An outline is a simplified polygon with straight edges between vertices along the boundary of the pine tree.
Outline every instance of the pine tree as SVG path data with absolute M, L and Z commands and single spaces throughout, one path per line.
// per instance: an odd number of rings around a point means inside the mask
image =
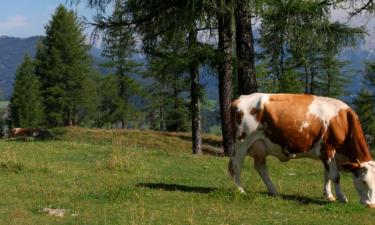
M 363 78 L 363 87 L 356 97 L 353 102 L 357 113 L 361 121 L 362 126 L 363 130 L 367 137 L 367 140 L 372 147 L 375 147 L 375 88 L 375 62 L 366 62 L 366 72 Z
M 150 111 L 158 111 L 159 123 L 159 128 L 168 130 L 169 131 L 185 131 L 189 130 L 188 119 L 188 112 L 184 97 L 188 91 L 187 72 L 190 63 L 186 57 L 183 57 L 181 53 L 185 52 L 187 50 L 183 46 L 184 41 L 182 36 L 176 36 L 172 39 L 166 38 L 162 39 L 158 45 L 153 48 L 152 52 L 149 52 L 149 65 L 146 77 L 152 78 L 155 82 L 150 87 L 150 91 L 154 97 L 152 99 L 154 109 Z
M 355 98 L 353 102 L 355 106 L 356 113 L 357 113 L 359 117 L 361 122 L 362 128 L 366 136 L 367 142 L 373 147 L 375 147 L 375 102 L 374 93 L 373 93 L 368 90 L 364 88 L 363 87 L 356 98 Z
M 278 92 L 285 92 L 289 84 L 282 84 L 290 81 L 290 77 L 286 79 L 285 76 L 292 71 L 294 75 L 299 74 L 298 80 L 302 81 L 300 89 L 309 94 L 317 94 L 331 96 L 337 96 L 343 93 L 343 89 L 348 79 L 346 75 L 342 70 L 345 63 L 337 59 L 339 53 L 343 48 L 355 45 L 355 41 L 363 35 L 362 29 L 358 28 L 352 28 L 338 22 L 332 23 L 329 18 L 330 3 L 326 1 L 304 1 L 290 0 L 286 1 L 276 0 L 268 2 L 262 10 L 261 44 L 264 50 L 264 56 L 267 60 L 269 64 L 269 74 L 279 85 Z
M 126 121 L 130 119 L 128 115 L 134 115 L 137 111 L 130 101 L 131 97 L 142 95 L 142 91 L 140 85 L 130 75 L 137 73 L 141 64 L 132 59 L 136 52 L 135 46 L 136 46 L 134 35 L 134 29 L 124 26 L 122 27 L 110 28 L 105 30 L 103 40 L 104 44 L 103 55 L 111 60 L 103 65 L 105 68 L 112 68 L 116 71 L 111 75 L 116 77 L 117 81 L 118 102 L 117 103 L 116 112 L 118 121 L 121 121 L 122 128 L 126 128 Z M 125 0 L 116 0 L 114 11 L 110 19 L 114 23 L 119 23 L 124 20 L 124 17 L 129 16 L 123 12 L 122 8 L 125 3 Z
M 24 57 L 23 62 L 17 69 L 15 81 L 13 94 L 10 101 L 10 109 L 11 113 L 10 118 L 12 127 L 16 127 L 35 128 L 41 125 L 43 121 L 43 114 L 42 101 L 40 93 L 40 85 L 38 79 L 34 73 L 34 65 L 32 60 L 29 55 L 26 54 Z
M 88 75 L 91 71 L 91 66 L 90 57 L 88 52 L 90 47 L 85 42 L 85 37 L 82 33 L 83 29 L 76 16 L 73 11 L 68 11 L 64 6 L 60 5 L 56 10 L 51 20 L 46 27 L 46 36 L 41 42 L 38 47 L 36 59 L 37 59 L 36 74 L 40 78 L 42 89 L 43 102 L 46 118 L 46 124 L 49 126 L 74 125 L 79 124 L 79 116 L 80 112 L 87 110 L 85 106 L 87 99 L 90 95 L 87 92 L 86 85 L 88 81 Z

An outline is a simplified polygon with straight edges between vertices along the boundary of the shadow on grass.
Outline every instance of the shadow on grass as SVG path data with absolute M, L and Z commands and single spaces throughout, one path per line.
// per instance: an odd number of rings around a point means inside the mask
M 282 194 L 280 196 L 282 199 L 295 201 L 300 203 L 301 204 L 308 204 L 325 205 L 329 202 L 321 199 L 316 199 L 305 196 L 292 195 Z
M 61 139 L 56 137 L 48 138 L 43 138 L 27 137 L 17 137 L 15 138 L 7 138 L 3 140 L 6 140 L 8 142 L 47 142 L 59 140 Z
M 217 188 L 203 187 L 195 187 L 184 185 L 175 184 L 157 183 L 139 183 L 135 185 L 137 186 L 135 187 L 140 187 L 145 188 L 162 190 L 167 191 L 178 191 L 196 193 L 200 193 L 207 194 L 213 192 L 217 190 Z
M 328 201 L 321 199 L 316 199 L 305 196 L 299 195 L 281 194 L 277 197 L 284 199 L 285 200 L 295 201 L 298 203 L 306 205 L 311 204 L 321 205 L 325 205 L 329 203 Z M 265 195 L 271 195 L 267 192 L 260 192 Z

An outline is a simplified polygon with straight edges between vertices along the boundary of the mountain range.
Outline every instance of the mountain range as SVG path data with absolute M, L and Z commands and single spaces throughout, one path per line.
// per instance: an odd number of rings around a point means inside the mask
M 0 100 L 3 99 L 8 100 L 11 96 L 13 89 L 13 84 L 17 68 L 22 62 L 24 55 L 28 54 L 33 57 L 35 56 L 36 52 L 37 45 L 43 36 L 34 36 L 26 38 L 22 38 L 5 36 L 0 36 Z M 101 50 L 93 47 L 90 52 L 94 60 L 93 60 L 97 67 L 97 62 L 101 60 Z
M 11 97 L 16 69 L 22 62 L 23 56 L 27 53 L 34 57 L 36 51 L 36 47 L 42 36 L 36 36 L 25 38 L 21 38 L 5 36 L 0 36 L 0 100 L 3 99 L 7 100 Z M 375 60 L 375 52 L 368 48 L 359 47 L 344 50 L 340 55 L 340 58 L 349 62 L 348 66 L 355 71 L 351 84 L 348 87 L 348 92 L 354 95 L 358 92 L 362 85 L 362 77 L 364 65 L 364 61 Z M 218 92 L 217 90 L 218 82 L 215 76 L 210 74 L 202 76 L 201 83 L 205 86 L 206 94 L 209 99 L 218 99 Z M 94 60 L 95 67 L 98 68 L 99 63 L 104 61 L 101 55 L 101 50 L 94 47 L 89 51 Z M 203 72 L 203 74 L 207 74 L 208 71 Z M 137 56 L 138 60 L 141 56 Z

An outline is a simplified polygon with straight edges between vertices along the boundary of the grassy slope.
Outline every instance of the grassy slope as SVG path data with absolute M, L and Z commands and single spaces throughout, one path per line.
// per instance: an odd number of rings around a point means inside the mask
M 350 200 L 350 204 L 328 203 L 321 199 L 322 189 L 322 167 L 319 162 L 311 160 L 298 160 L 287 163 L 281 163 L 271 158 L 269 162 L 270 173 L 282 196 L 278 197 L 271 197 L 265 194 L 265 188 L 258 176 L 252 168 L 252 162 L 247 159 L 243 175 L 244 185 L 249 194 L 243 196 L 237 193 L 227 175 L 226 169 L 227 159 L 213 156 L 194 156 L 190 154 L 190 143 L 187 135 L 137 131 L 115 132 L 74 128 L 58 141 L 0 141 L 0 191 L 3 195 L 0 199 L 0 224 L 226 224 L 374 224 L 375 211 L 360 206 L 349 175 L 344 175 L 342 179 L 343 188 Z M 69 209 L 64 218 L 51 217 L 41 212 L 44 207 Z M 218 143 L 218 137 L 205 137 L 213 143 Z

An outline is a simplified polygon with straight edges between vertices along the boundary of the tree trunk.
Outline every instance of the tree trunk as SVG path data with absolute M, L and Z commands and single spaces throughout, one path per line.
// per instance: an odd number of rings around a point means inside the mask
M 309 94 L 314 94 L 314 87 L 315 83 L 314 85 L 315 77 L 315 71 L 313 67 L 311 67 L 310 72 L 311 76 L 310 89 Z
M 235 15 L 236 23 L 236 45 L 238 64 L 238 70 L 237 74 L 238 78 L 239 94 L 242 95 L 249 94 L 253 93 L 257 91 L 257 83 L 254 62 L 254 44 L 252 27 L 251 20 L 251 13 L 247 3 L 245 1 L 237 0 Z
M 192 62 L 190 66 L 191 86 L 191 108 L 192 130 L 192 150 L 193 154 L 202 154 L 202 150 L 201 129 L 201 90 L 199 82 L 199 76 L 198 63 Z M 196 47 L 197 41 L 197 33 L 195 29 L 189 32 L 189 46 L 191 50 Z
M 163 83 L 161 83 L 160 86 L 160 91 L 159 108 L 159 117 L 160 121 L 159 128 L 161 131 L 164 130 L 164 114 L 163 110 L 164 105 L 163 90 Z
M 305 79 L 305 94 L 308 94 L 308 76 L 309 78 L 308 74 L 308 71 L 306 59 L 305 58 L 304 65 Z
M 218 63 L 219 87 L 219 94 L 220 108 L 221 118 L 222 132 L 224 153 L 228 156 L 231 151 L 233 143 L 231 132 L 231 115 L 230 110 L 232 98 L 232 76 L 233 72 L 232 61 L 232 53 L 233 49 L 232 42 L 233 38 L 232 25 L 232 18 L 231 11 L 227 8 L 229 8 L 229 0 L 221 1 L 223 0 L 217 0 L 221 10 L 217 15 L 218 21 L 218 37 L 219 35 L 218 50 L 221 58 Z

